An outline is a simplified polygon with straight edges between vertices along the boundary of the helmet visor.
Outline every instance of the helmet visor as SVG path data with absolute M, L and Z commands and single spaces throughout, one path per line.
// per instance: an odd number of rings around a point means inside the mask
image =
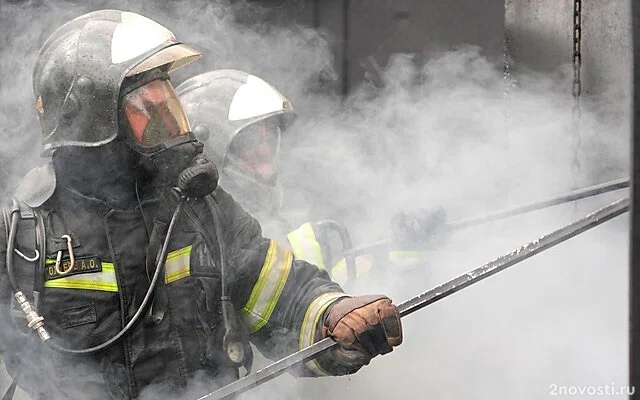
M 130 140 L 137 146 L 143 149 L 152 149 L 170 140 L 187 135 L 190 131 L 189 123 L 172 85 L 169 80 L 156 79 L 140 86 L 124 96 L 121 103 L 125 121 L 129 128 Z
M 239 132 L 231 143 L 227 157 L 228 167 L 250 177 L 254 180 L 264 184 L 275 184 L 277 180 L 277 154 L 280 146 L 281 132 L 279 125 L 276 119 L 271 118 L 259 121 L 246 127 Z

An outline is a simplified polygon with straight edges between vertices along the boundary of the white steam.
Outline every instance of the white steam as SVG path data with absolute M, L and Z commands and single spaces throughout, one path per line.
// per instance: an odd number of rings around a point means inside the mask
M 54 29 L 71 18 L 97 8 L 116 8 L 139 12 L 172 29 L 178 38 L 204 51 L 205 59 L 176 73 L 175 85 L 188 76 L 216 68 L 237 68 L 259 76 L 281 89 L 301 115 L 286 137 L 281 162 L 287 212 L 298 222 L 331 218 L 346 223 L 357 247 L 388 237 L 388 219 L 398 211 L 443 206 L 452 221 L 561 194 L 575 188 L 628 176 L 629 113 L 611 122 L 607 111 L 624 109 L 628 98 L 606 103 L 583 101 L 579 140 L 574 133 L 570 79 L 563 68 L 554 76 L 521 75 L 518 84 L 506 85 L 500 65 L 481 56 L 477 48 L 467 47 L 427 56 L 427 63 L 419 64 L 409 55 L 394 56 L 385 71 L 383 90 L 364 86 L 342 102 L 337 97 L 318 93 L 318 77 L 333 76 L 328 44 L 317 31 L 297 26 L 245 26 L 237 19 L 265 12 L 244 2 L 229 3 L 196 1 L 150 2 L 99 1 L 90 3 L 69 1 L 2 2 L 0 16 L 3 33 L 0 52 L 2 130 L 5 138 L 0 156 L 5 190 L 38 161 L 40 132 L 32 102 L 31 72 L 40 45 Z M 404 319 L 405 343 L 351 377 L 301 380 L 296 386 L 291 378 L 283 377 L 246 398 L 290 398 L 297 389 L 303 399 L 383 398 L 406 399 L 540 399 L 552 395 L 552 387 L 625 385 L 627 372 L 627 305 L 628 213 Z M 389 293 L 397 303 L 461 274 L 567 223 L 626 194 L 622 191 L 453 233 L 452 241 L 435 251 L 423 270 L 370 279 L 352 291 Z M 196 382 L 197 391 L 206 391 L 206 382 Z
M 618 115 L 630 104 L 627 96 L 610 103 L 582 102 L 579 131 L 575 130 L 570 78 L 562 68 L 554 76 L 521 75 L 520 85 L 506 86 L 500 67 L 481 57 L 477 48 L 464 48 L 442 54 L 432 54 L 425 66 L 415 66 L 409 56 L 399 55 L 390 64 L 384 77 L 389 86 L 372 96 L 370 89 L 353 95 L 339 115 L 312 118 L 299 128 L 301 139 L 285 171 L 301 171 L 292 181 L 309 187 L 303 203 L 317 219 L 327 214 L 347 223 L 358 245 L 368 244 L 388 236 L 388 218 L 397 211 L 443 206 L 453 221 L 558 195 L 580 187 L 628 176 L 629 112 L 615 121 L 606 110 Z M 333 398 L 539 399 L 556 394 L 598 390 L 615 399 L 613 387 L 627 384 L 627 307 L 628 213 L 610 222 L 405 319 L 406 342 L 392 354 L 376 361 L 353 377 L 306 383 Z M 422 272 L 385 274 L 356 288 L 361 292 L 383 292 L 400 301 L 466 272 L 627 194 L 622 191 L 453 233 L 451 243 L 435 251 Z

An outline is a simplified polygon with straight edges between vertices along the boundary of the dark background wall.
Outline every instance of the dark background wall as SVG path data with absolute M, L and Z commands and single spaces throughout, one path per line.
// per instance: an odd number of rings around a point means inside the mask
M 416 53 L 418 61 L 432 52 L 448 49 L 465 44 L 480 46 L 484 55 L 493 58 L 501 57 L 503 44 L 504 0 L 478 0 L 474 1 L 460 0 L 255 0 L 254 2 L 269 7 L 268 15 L 260 15 L 267 21 L 283 24 L 296 23 L 318 28 L 329 39 L 335 59 L 335 71 L 337 75 L 333 76 L 335 89 L 344 95 L 365 79 L 381 85 L 376 69 L 384 69 L 391 53 Z

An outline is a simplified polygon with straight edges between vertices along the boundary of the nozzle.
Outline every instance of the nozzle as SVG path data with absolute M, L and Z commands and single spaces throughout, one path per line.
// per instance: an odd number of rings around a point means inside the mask
M 26 318 L 28 327 L 36 331 L 43 342 L 45 342 L 51 338 L 49 334 L 44 327 L 44 318 L 40 316 L 29 302 L 25 295 L 20 291 L 19 291 L 14 294 L 16 300 L 20 306 Z

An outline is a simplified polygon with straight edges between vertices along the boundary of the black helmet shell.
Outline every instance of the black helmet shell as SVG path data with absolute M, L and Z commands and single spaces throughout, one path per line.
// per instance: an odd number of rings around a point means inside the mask
M 172 32 L 158 23 L 136 13 L 116 10 L 99 10 L 83 15 L 68 22 L 56 30 L 47 40 L 41 49 L 33 72 L 33 87 L 38 114 L 43 134 L 43 147 L 46 154 L 58 147 L 71 145 L 88 147 L 106 144 L 118 135 L 118 104 L 120 88 L 125 77 L 142 73 L 154 68 L 166 66 L 167 72 L 184 65 L 200 57 L 201 53 L 177 41 Z

